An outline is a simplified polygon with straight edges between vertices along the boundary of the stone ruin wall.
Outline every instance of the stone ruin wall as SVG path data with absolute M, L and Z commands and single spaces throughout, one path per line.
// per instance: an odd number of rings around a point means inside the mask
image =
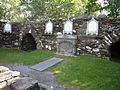
M 12 25 L 12 29 L 13 27 L 12 32 L 13 33 L 5 33 L 3 32 L 4 26 L 4 24 L 7 22 L 0 22 L 0 48 L 18 48 L 19 44 L 19 28 L 17 24 L 17 23 Z
M 94 36 L 86 35 L 87 23 L 87 21 L 90 19 L 84 19 L 79 18 L 75 19 L 71 19 L 73 23 L 73 30 L 77 31 L 76 32 L 72 34 L 77 35 L 76 53 L 76 55 L 87 55 L 101 57 L 109 59 L 110 57 L 110 55 L 109 48 L 112 43 L 114 43 L 119 40 L 120 36 L 120 19 L 97 19 L 99 22 L 99 32 L 98 36 Z M 31 33 L 33 37 L 34 37 L 37 44 L 37 49 L 46 49 L 56 51 L 57 47 L 56 36 L 57 38 L 57 32 L 63 32 L 64 24 L 64 22 L 67 20 L 58 19 L 54 20 L 50 20 L 53 22 L 53 33 L 52 35 L 46 34 L 44 33 L 45 27 L 45 23 L 48 21 L 38 22 L 32 22 L 16 23 L 12 23 L 12 27 L 13 27 L 11 35 L 10 33 L 3 33 L 2 29 L 0 29 L 0 37 L 1 35 L 0 42 L 1 42 L 0 47 L 3 48 L 8 47 L 6 48 L 20 47 L 20 43 L 22 39 L 22 38 L 25 34 L 29 33 L 29 30 L 31 30 Z M 9 43 L 11 44 L 7 45 Z M 7 43 L 6 45 L 5 42 Z

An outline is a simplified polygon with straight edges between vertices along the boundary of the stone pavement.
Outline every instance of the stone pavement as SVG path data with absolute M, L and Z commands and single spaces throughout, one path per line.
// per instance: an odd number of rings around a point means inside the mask
M 63 59 L 55 57 L 52 58 L 47 60 L 33 66 L 30 68 L 40 71 L 42 71 L 60 62 L 64 60 Z
M 9 64 L 5 66 L 9 68 L 9 69 L 15 71 L 13 70 L 21 72 L 21 76 L 22 75 L 26 77 L 29 77 L 35 80 L 39 80 L 37 81 L 41 84 L 39 85 L 45 86 L 49 87 L 47 88 L 52 87 L 56 90 L 78 90 L 72 87 L 68 87 L 63 85 L 60 85 L 60 84 L 56 82 L 56 78 L 53 72 L 46 70 L 45 70 L 41 72 L 31 69 L 29 68 L 32 66 L 25 65 L 21 63 L 18 63 L 14 64 Z M 49 88 L 48 90 L 50 90 Z

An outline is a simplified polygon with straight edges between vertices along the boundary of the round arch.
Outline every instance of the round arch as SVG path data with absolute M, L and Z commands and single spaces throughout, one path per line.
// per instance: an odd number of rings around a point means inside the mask
M 111 56 L 111 60 L 120 62 L 120 39 L 110 45 L 109 50 Z
M 24 35 L 23 35 L 20 46 L 22 50 L 28 51 L 33 50 L 37 49 L 36 48 L 36 44 L 37 46 L 35 39 L 32 35 L 33 34 L 28 33 Z

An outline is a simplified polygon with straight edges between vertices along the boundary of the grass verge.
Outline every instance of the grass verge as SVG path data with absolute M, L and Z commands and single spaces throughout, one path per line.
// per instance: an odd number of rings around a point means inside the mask
M 18 63 L 22 63 L 32 65 L 40 62 L 49 58 L 53 57 L 53 52 L 52 51 L 42 50 L 37 50 L 29 52 L 21 51 L 23 50 L 13 49 L 0 49 L 0 64 L 5 64 Z

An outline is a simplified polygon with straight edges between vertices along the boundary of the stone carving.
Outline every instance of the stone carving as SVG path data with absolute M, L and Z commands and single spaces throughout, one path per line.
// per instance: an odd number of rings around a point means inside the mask
M 64 29 L 63 34 L 72 34 L 73 28 L 73 23 L 69 20 L 65 22 L 64 25 Z
M 12 27 L 10 23 L 6 23 L 4 26 L 4 32 L 10 33 L 9 32 L 11 33 L 12 31 Z
M 86 35 L 90 34 L 91 35 L 96 34 L 94 35 L 98 35 L 98 21 L 96 21 L 93 17 L 89 22 L 88 20 L 87 26 Z
M 49 20 L 46 24 L 46 26 L 45 33 L 52 34 L 53 30 L 53 23 Z

